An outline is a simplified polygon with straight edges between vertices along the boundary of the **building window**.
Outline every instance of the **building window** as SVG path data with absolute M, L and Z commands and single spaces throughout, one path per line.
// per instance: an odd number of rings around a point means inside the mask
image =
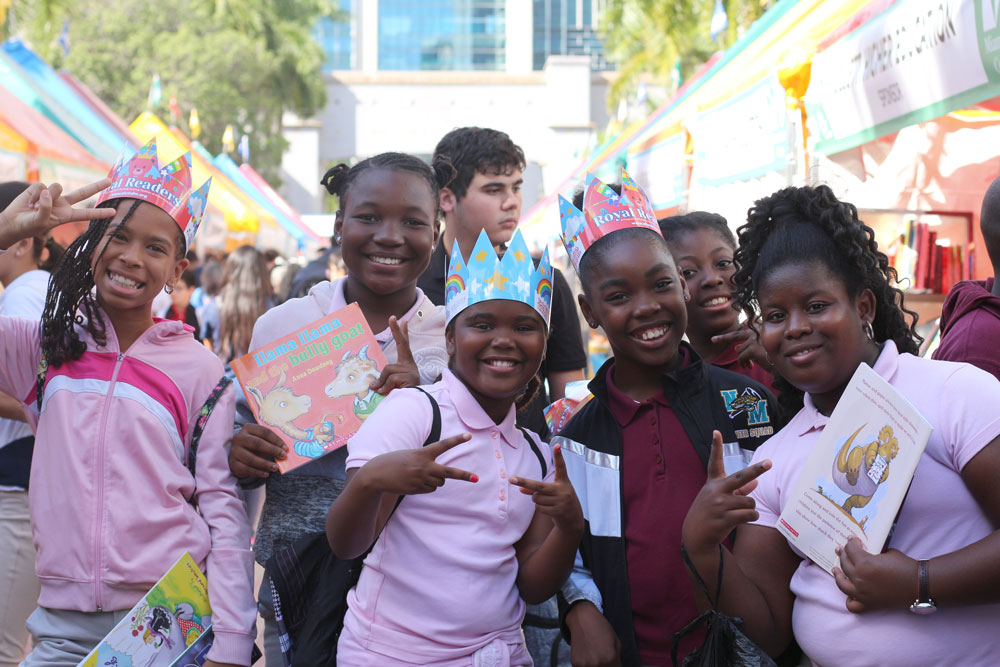
M 505 0 L 380 0 L 378 7 L 378 66 L 380 70 L 502 70 L 505 66 Z

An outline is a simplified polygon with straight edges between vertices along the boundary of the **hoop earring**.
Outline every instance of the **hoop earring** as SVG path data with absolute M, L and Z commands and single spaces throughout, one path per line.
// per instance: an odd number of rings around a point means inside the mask
M 864 321 L 863 328 L 864 333 L 866 334 L 869 340 L 874 342 L 875 336 L 872 323 L 869 321 Z
M 164 290 L 167 294 L 171 294 L 173 293 L 175 288 L 171 285 L 167 284 L 164 286 Z

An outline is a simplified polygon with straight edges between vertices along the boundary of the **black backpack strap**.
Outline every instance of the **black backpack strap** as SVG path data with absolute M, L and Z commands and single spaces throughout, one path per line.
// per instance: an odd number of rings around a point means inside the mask
M 540 480 L 544 480 L 547 474 L 547 465 L 544 457 L 540 449 L 536 443 L 530 431 L 522 426 L 518 425 L 517 428 L 520 429 L 524 437 L 528 442 L 540 465 L 542 474 Z
M 441 413 L 439 405 L 434 397 L 420 387 L 413 387 L 426 395 L 431 404 L 432 410 L 432 423 L 429 435 L 423 444 L 424 447 L 439 441 L 441 438 Z
M 200 410 L 193 432 L 186 464 L 193 478 L 195 478 L 197 452 L 201 436 L 215 406 L 226 389 L 232 383 L 232 376 L 223 375 Z M 196 504 L 194 500 L 194 491 L 192 494 L 191 503 Z

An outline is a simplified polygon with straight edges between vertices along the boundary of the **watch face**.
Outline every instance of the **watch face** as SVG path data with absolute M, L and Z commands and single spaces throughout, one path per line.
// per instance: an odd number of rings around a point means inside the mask
M 933 614 L 936 610 L 936 607 L 934 603 L 930 601 L 916 601 L 910 607 L 910 611 L 916 614 L 923 615 Z

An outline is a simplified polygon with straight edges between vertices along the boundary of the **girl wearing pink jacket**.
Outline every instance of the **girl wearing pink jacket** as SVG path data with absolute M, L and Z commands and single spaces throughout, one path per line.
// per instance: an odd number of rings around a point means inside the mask
M 153 141 L 130 160 L 119 162 L 105 180 L 61 197 L 61 187 L 35 184 L 0 215 L 0 249 L 74 219 L 92 219 L 88 230 L 70 246 L 50 281 L 42 323 L 0 317 L 0 390 L 23 400 L 37 434 L 29 488 L 32 525 L 41 590 L 37 608 L 28 621 L 35 647 L 23 665 L 77 665 L 184 552 L 189 552 L 207 573 L 215 640 L 205 665 L 250 665 L 255 619 L 248 520 L 227 462 L 227 445 L 234 416 L 233 391 L 225 390 L 203 428 L 194 471 L 187 469 L 188 453 L 199 412 L 223 375 L 223 366 L 182 323 L 152 318 L 152 300 L 163 288 L 172 289 L 186 267 L 185 254 L 202 218 L 209 184 L 192 191 L 189 155 L 161 168 Z M 102 190 L 97 209 L 72 209 L 72 205 Z

